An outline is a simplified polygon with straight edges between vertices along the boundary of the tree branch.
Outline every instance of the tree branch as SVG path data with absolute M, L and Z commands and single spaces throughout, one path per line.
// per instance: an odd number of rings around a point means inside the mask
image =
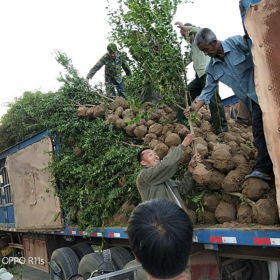
M 140 145 L 136 145 L 136 144 L 129 142 L 131 143 L 129 143 L 122 141 L 120 142 L 122 143 L 129 146 L 139 148 L 144 148 L 144 146 Z
M 230 193 L 226 192 L 224 193 L 234 196 L 238 196 L 236 197 L 242 198 L 242 200 L 249 204 L 251 206 L 252 206 L 256 203 L 255 202 L 247 198 L 240 193 Z

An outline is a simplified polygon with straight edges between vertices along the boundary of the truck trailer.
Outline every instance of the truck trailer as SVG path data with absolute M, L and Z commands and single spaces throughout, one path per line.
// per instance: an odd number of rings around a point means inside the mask
M 51 175 L 48 170 L 48 161 L 59 152 L 59 137 L 50 137 L 48 129 L 37 134 L 0 153 L 1 183 L 0 225 L 2 246 L 1 251 L 3 263 L 20 262 L 44 271 L 50 271 L 51 279 L 58 279 L 49 269 L 48 264 L 51 260 L 55 261 L 62 270 L 64 279 L 82 271 L 86 277 L 90 277 L 92 271 L 97 270 L 100 263 L 100 253 L 94 253 L 94 248 L 110 249 L 112 253 L 112 259 L 115 264 L 111 269 L 116 270 L 123 269 L 127 263 L 134 259 L 130 251 L 125 227 L 113 227 L 82 229 L 68 225 L 66 218 L 66 209 L 61 210 L 61 204 L 51 183 Z M 280 266 L 280 231 L 279 226 L 246 225 L 236 228 L 227 228 L 218 226 L 196 225 L 194 231 L 191 260 L 192 280 L 205 279 L 266 279 L 273 280 L 278 279 Z M 8 244 L 3 241 L 9 239 Z M 85 254 L 88 258 L 83 258 Z
M 48 168 L 48 164 L 52 157 L 59 157 L 60 146 L 59 138 L 52 134 L 46 129 L 6 150 L 0 153 L 0 176 L 1 180 L 0 195 L 0 250 L 3 264 L 11 265 L 15 262 L 22 263 L 50 273 L 50 279 L 60 279 L 49 269 L 48 262 L 53 261 L 60 267 L 62 279 L 67 279 L 72 275 L 79 273 L 87 280 L 93 271 L 97 270 L 104 261 L 100 249 L 110 249 L 112 260 L 110 270 L 121 270 L 129 265 L 135 259 L 130 251 L 125 227 L 80 228 L 69 223 L 67 219 L 67 209 L 62 209 L 61 204 L 53 184 L 54 180 Z M 279 224 L 268 226 L 257 224 L 227 225 L 194 225 L 193 248 L 190 260 L 192 273 L 191 280 L 207 279 L 262 280 L 280 280 L 280 233 Z M 279 1 L 262 1 L 240 1 L 243 8 L 243 17 L 248 34 L 253 43 L 252 50 L 255 66 L 255 74 L 256 90 L 263 113 L 264 129 L 270 155 L 274 166 L 276 197 L 279 210 L 280 167 L 280 155 L 279 90 L 277 76 L 279 69 L 275 55 L 271 60 L 271 53 L 276 53 L 277 40 L 279 36 L 272 36 L 274 30 L 279 29 Z M 223 104 L 228 106 L 237 101 L 233 98 L 229 98 Z M 260 9 L 265 12 L 259 14 Z

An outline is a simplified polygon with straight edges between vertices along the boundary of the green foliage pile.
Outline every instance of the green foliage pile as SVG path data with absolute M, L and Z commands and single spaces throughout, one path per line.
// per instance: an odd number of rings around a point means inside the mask
M 110 5 L 111 0 L 107 0 L 109 12 L 109 22 L 112 28 L 110 39 L 119 45 L 121 48 L 130 52 L 132 58 L 133 70 L 133 76 L 130 80 L 130 85 L 127 92 L 130 95 L 136 100 L 145 96 L 145 91 L 151 92 L 152 91 L 160 93 L 164 98 L 164 104 L 184 103 L 187 84 L 184 61 L 181 51 L 181 47 L 176 34 L 171 23 L 174 15 L 176 13 L 178 5 L 188 1 L 182 0 L 122 0 L 118 1 L 118 9 L 113 9 Z
M 78 223 L 81 228 L 90 228 L 102 225 L 102 221 L 116 213 L 124 202 L 139 203 L 139 196 L 135 183 L 139 167 L 135 159 L 137 148 L 122 144 L 122 141 L 138 143 L 123 132 L 105 124 L 105 120 L 101 119 L 77 118 L 77 105 L 82 104 L 107 104 L 106 99 L 95 94 L 75 69 L 65 54 L 58 52 L 56 59 L 66 70 L 67 74 L 59 78 L 63 85 L 58 92 L 51 92 L 44 94 L 40 92 L 27 92 L 13 103 L 5 116 L 1 119 L 0 134 L 6 138 L 1 138 L 1 150 L 5 149 L 45 128 L 49 128 L 52 135 L 59 135 L 61 143 L 61 148 L 59 152 L 59 158 L 54 158 L 50 165 L 53 176 L 57 180 L 53 183 L 59 187 L 57 194 L 61 199 L 63 209 L 67 209 L 67 217 L 69 222 Z M 82 149 L 82 154 L 79 158 L 73 154 L 73 149 L 77 146 Z
M 95 94 L 73 66 L 70 59 L 63 53 L 57 52 L 56 59 L 65 69 L 67 74 L 58 78 L 62 85 L 58 91 L 46 93 L 38 92 L 27 92 L 22 96 L 9 105 L 10 109 L 6 115 L 2 117 L 0 128 L 0 151 L 7 148 L 45 128 L 49 128 L 52 135 L 59 135 L 61 142 L 61 147 L 58 159 L 54 158 L 50 165 L 51 170 L 55 180 L 54 185 L 58 187 L 57 194 L 61 199 L 63 209 L 67 209 L 67 217 L 69 222 L 76 223 L 83 229 L 102 225 L 102 221 L 116 213 L 124 202 L 137 204 L 140 200 L 135 183 L 139 168 L 135 158 L 138 148 L 122 144 L 122 142 L 132 142 L 137 145 L 143 143 L 131 138 L 124 132 L 107 125 L 103 119 L 78 118 L 76 114 L 78 105 L 105 103 L 105 108 L 109 101 L 100 95 Z M 184 63 L 181 53 L 181 48 L 171 24 L 172 18 L 182 0 L 119 0 L 119 10 L 113 11 L 110 7 L 111 40 L 118 44 L 124 50 L 130 50 L 133 73 L 132 78 L 126 80 L 126 96 L 136 104 L 147 85 L 162 95 L 166 104 L 181 102 L 184 98 L 187 84 Z M 77 146 L 82 149 L 82 154 L 79 158 L 73 154 L 73 149 Z

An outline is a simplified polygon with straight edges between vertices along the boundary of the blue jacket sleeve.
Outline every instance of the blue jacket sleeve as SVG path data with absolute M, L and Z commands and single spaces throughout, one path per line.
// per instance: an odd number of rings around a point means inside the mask
M 210 102 L 211 97 L 214 95 L 216 88 L 218 85 L 218 81 L 214 80 L 214 79 L 211 74 L 207 74 L 206 83 L 206 84 L 199 97 L 198 100 L 203 101 L 204 101 L 205 104 L 209 104 Z M 207 69 L 206 70 L 207 72 Z

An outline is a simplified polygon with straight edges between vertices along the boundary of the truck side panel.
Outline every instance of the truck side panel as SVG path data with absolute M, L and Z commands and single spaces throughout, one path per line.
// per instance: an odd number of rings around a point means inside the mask
M 21 230 L 62 229 L 62 223 L 61 219 L 54 219 L 60 212 L 60 203 L 50 183 L 51 176 L 50 171 L 47 169 L 51 156 L 48 152 L 52 150 L 52 144 L 51 139 L 47 137 L 11 155 L 6 158 L 6 167 L 8 175 L 10 179 L 10 183 L 14 204 L 16 229 Z

